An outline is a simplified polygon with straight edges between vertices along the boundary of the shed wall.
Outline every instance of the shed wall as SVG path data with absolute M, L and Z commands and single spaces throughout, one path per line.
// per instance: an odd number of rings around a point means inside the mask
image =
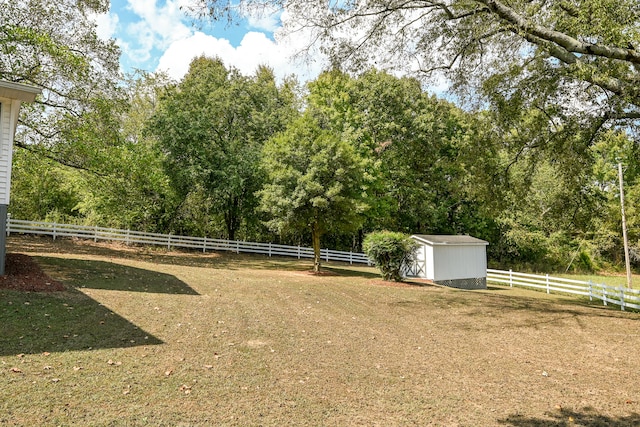
M 486 247 L 482 245 L 465 246 L 461 245 L 439 245 L 432 248 L 433 252 L 432 262 L 433 264 L 432 275 L 429 279 L 436 281 L 464 279 L 485 277 L 487 265 L 486 258 Z

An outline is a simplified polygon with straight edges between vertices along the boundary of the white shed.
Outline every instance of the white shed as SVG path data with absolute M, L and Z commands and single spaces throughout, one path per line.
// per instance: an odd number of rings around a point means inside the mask
M 13 146 L 14 137 L 18 123 L 18 118 L 20 107 L 22 102 L 34 102 L 37 94 L 41 93 L 41 89 L 27 85 L 4 81 L 0 81 L 0 276 L 5 274 L 6 229 L 7 209 L 10 198 L 11 177 Z
M 428 279 L 438 284 L 465 289 L 486 289 L 486 272 L 487 268 L 486 249 L 488 242 L 468 235 L 414 235 L 410 237 L 418 242 L 419 246 L 416 255 L 416 262 L 406 268 L 406 276 L 411 277 Z

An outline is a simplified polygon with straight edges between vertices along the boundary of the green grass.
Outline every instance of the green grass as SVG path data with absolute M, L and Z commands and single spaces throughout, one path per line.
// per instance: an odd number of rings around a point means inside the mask
M 570 425 L 569 418 L 586 425 L 640 425 L 640 386 L 637 380 L 638 314 L 610 310 L 575 299 L 501 287 L 480 291 L 462 291 L 436 286 L 385 286 L 372 268 L 332 264 L 324 276 L 309 276 L 310 263 L 260 257 L 153 251 L 12 238 L 10 249 L 28 252 L 53 276 L 69 287 L 67 292 L 43 294 L 0 291 L 0 425 L 127 426 L 198 426 L 221 425 L 254 426 L 308 425 L 317 426 L 401 426 L 405 425 L 512 426 Z
M 596 283 L 616 287 L 620 286 L 627 287 L 627 279 L 626 274 L 558 274 L 553 276 L 577 280 Z M 633 289 L 640 289 L 640 275 L 634 274 L 632 277 L 632 285 Z

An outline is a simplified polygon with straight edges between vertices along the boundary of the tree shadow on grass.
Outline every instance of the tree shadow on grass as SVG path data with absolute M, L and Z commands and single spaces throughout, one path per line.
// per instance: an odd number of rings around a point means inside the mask
M 23 354 L 34 354 L 46 352 L 78 351 L 102 348 L 124 348 L 137 346 L 162 344 L 162 341 L 141 329 L 135 325 L 79 291 L 72 289 L 64 292 L 40 293 L 0 290 L 0 322 L 2 329 L 0 336 L 0 356 Z
M 564 409 L 555 413 L 549 413 L 545 414 L 548 418 L 527 417 L 520 415 L 510 415 L 505 419 L 497 420 L 501 424 L 516 427 L 569 427 L 573 426 L 578 427 L 633 427 L 640 426 L 640 414 L 635 413 L 625 416 L 616 417 L 598 414 L 586 407 L 583 411 L 576 411 Z
M 62 292 L 28 292 L 0 290 L 0 323 L 2 330 L 0 337 L 0 356 L 45 352 L 76 351 L 103 348 L 124 348 L 145 345 L 157 345 L 163 342 L 78 290 L 84 288 L 136 292 L 191 295 L 199 295 L 196 291 L 173 275 L 102 261 L 36 256 L 37 263 L 49 274 L 64 284 L 67 290 Z
M 103 261 L 48 257 L 35 257 L 40 264 L 66 284 L 75 288 L 81 288 L 98 289 L 169 294 L 199 295 L 195 290 L 185 283 L 172 275 L 134 267 Z
M 273 256 L 259 254 L 237 253 L 229 251 L 210 251 L 204 252 L 200 249 L 172 248 L 168 250 L 165 246 L 128 245 L 120 242 L 94 242 L 90 240 L 70 239 L 61 238 L 54 240 L 46 236 L 26 236 L 12 235 L 8 240 L 8 248 L 16 252 L 29 253 L 52 253 L 82 255 L 94 255 L 117 259 L 131 259 L 159 264 L 234 270 L 242 269 L 267 270 L 306 271 L 313 268 L 313 260 L 308 258 L 297 259 L 293 257 Z M 344 263 L 332 262 L 330 265 L 340 266 Z
M 564 316 L 580 316 L 610 318 L 623 318 L 627 320 L 640 321 L 640 314 L 631 310 L 621 311 L 619 307 L 614 305 L 604 306 L 598 301 L 591 301 L 587 298 L 577 296 L 549 295 L 535 291 L 518 289 L 519 294 L 483 292 L 480 304 L 471 298 L 468 303 L 470 308 L 477 307 L 476 311 L 470 311 L 467 315 L 484 315 L 487 308 L 495 308 L 504 311 L 518 311 L 536 312 L 542 314 L 552 314 Z M 500 288 L 499 291 L 509 290 Z
M 323 271 L 337 276 L 350 277 L 359 277 L 371 279 L 381 279 L 380 274 L 375 273 L 368 271 L 363 271 L 353 267 L 348 264 L 338 266 L 334 265 L 329 266 L 324 264 L 321 269 Z

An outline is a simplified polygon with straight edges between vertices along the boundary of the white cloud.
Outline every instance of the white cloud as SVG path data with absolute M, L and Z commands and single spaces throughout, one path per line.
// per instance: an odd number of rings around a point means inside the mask
M 142 20 L 135 24 L 138 28 L 143 27 L 153 35 L 153 47 L 160 49 L 166 48 L 172 42 L 187 37 L 192 34 L 192 30 L 181 21 L 185 18 L 180 8 L 180 2 L 168 0 L 164 5 L 160 7 L 156 4 L 156 0 L 129 0 L 127 8 L 140 17 Z
M 153 59 L 175 41 L 191 36 L 193 32 L 190 28 L 182 22 L 184 16 L 180 8 L 180 0 L 168 0 L 163 6 L 158 6 L 156 0 L 128 0 L 126 8 L 128 12 L 128 21 L 118 35 L 118 42 L 127 61 L 140 66 L 144 66 L 146 62 Z
M 291 61 L 294 46 L 275 42 L 262 33 L 258 32 L 247 32 L 238 47 L 234 47 L 225 39 L 221 39 L 199 32 L 197 32 L 191 36 L 174 42 L 168 47 L 160 58 L 157 70 L 166 72 L 175 79 L 181 79 L 186 73 L 192 59 L 201 55 L 212 57 L 220 57 L 227 67 L 233 66 L 246 75 L 253 74 L 259 65 L 267 65 L 273 69 L 277 78 L 282 79 L 288 75 L 295 74 L 302 80 L 312 79 L 320 72 L 321 66 L 314 64 L 308 65 L 296 64 Z
M 127 0 L 127 4 L 104 14 L 95 16 L 100 36 L 106 39 L 115 38 L 122 51 L 122 63 L 126 72 L 131 68 L 140 68 L 149 70 L 166 71 L 172 77 L 178 80 L 185 75 L 193 58 L 202 55 L 221 58 L 228 67 L 235 67 L 246 75 L 253 74 L 259 65 L 267 65 L 273 69 L 279 80 L 294 74 L 302 81 L 314 79 L 321 71 L 323 62 L 315 54 L 311 60 L 293 62 L 292 56 L 304 48 L 309 39 L 309 35 L 297 33 L 285 38 L 278 34 L 282 21 L 288 19 L 288 14 L 272 8 L 248 10 L 243 13 L 245 17 L 244 27 L 261 30 L 247 32 L 237 46 L 233 46 L 230 41 L 222 37 L 208 35 L 189 26 L 187 19 L 180 7 L 188 4 L 193 0 Z M 270 38 L 271 33 L 275 36 L 275 40 Z
M 93 17 L 97 25 L 96 29 L 98 37 L 104 40 L 110 39 L 114 37 L 117 31 L 119 23 L 119 19 L 118 15 L 111 13 L 104 14 L 93 14 Z

